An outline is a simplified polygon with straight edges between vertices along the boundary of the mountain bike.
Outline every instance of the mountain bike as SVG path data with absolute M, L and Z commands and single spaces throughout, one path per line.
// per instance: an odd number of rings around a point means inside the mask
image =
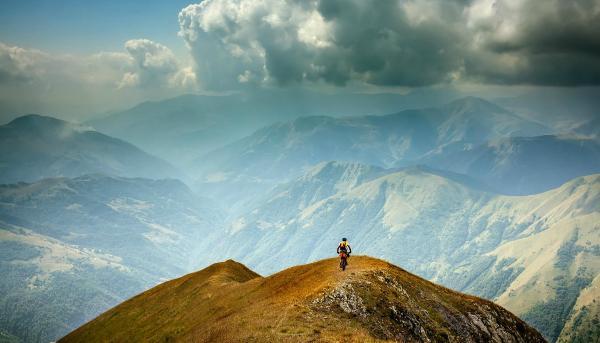
M 342 271 L 345 271 L 347 264 L 347 260 L 349 256 L 350 255 L 344 252 L 342 252 L 339 254 L 340 258 L 340 269 L 341 267 Z

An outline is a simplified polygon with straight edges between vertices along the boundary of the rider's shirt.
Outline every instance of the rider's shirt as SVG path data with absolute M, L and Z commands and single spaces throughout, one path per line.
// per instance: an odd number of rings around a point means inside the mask
M 338 246 L 338 250 L 341 252 L 348 252 L 349 248 L 349 245 L 347 241 L 342 241 Z

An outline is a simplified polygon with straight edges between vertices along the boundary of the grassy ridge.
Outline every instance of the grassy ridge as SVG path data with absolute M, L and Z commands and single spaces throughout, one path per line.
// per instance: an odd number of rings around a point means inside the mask
M 371 342 L 391 340 L 421 341 L 426 340 L 450 340 L 477 342 L 501 339 L 519 342 L 544 342 L 542 336 L 508 311 L 486 300 L 456 292 L 424 280 L 382 260 L 359 256 L 351 258 L 349 270 L 342 272 L 337 267 L 338 259 L 329 259 L 290 268 L 267 277 L 262 277 L 240 264 L 231 260 L 213 265 L 205 269 L 159 285 L 117 306 L 63 338 L 60 342 L 137 341 L 152 342 L 178 340 L 202 342 L 301 341 L 337 341 L 341 332 L 352 341 Z

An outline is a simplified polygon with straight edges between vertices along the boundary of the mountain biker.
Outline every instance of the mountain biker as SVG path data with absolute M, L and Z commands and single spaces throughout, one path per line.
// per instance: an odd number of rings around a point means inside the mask
M 344 252 L 348 255 L 350 255 L 351 251 L 351 248 L 347 240 L 347 238 L 343 237 L 337 248 L 337 253 L 339 254 L 343 252 Z
M 347 261 L 351 253 L 351 248 L 347 240 L 348 239 L 344 237 L 337 247 L 337 252 L 340 257 L 340 265 L 343 271 L 344 269 L 345 271 L 345 266 L 348 264 Z

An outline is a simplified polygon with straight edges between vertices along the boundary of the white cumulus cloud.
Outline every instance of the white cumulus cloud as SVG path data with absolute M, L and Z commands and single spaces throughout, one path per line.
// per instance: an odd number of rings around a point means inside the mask
M 195 75 L 190 67 L 182 67 L 171 50 L 165 46 L 147 39 L 128 40 L 125 44 L 125 48 L 132 60 L 132 65 L 131 70 L 124 74 L 119 86 L 122 87 L 157 87 L 161 88 L 168 87 L 175 88 L 179 87 L 188 88 L 195 86 Z
M 0 44 L 0 116 L 9 118 L 14 115 L 33 112 L 60 115 L 68 114 L 83 116 L 121 106 L 130 106 L 136 101 L 141 101 L 159 96 L 173 96 L 196 89 L 195 73 L 192 68 L 181 64 L 170 49 L 160 44 L 144 39 L 126 41 L 124 51 L 112 52 L 103 52 L 87 55 L 53 54 L 38 50 Z

